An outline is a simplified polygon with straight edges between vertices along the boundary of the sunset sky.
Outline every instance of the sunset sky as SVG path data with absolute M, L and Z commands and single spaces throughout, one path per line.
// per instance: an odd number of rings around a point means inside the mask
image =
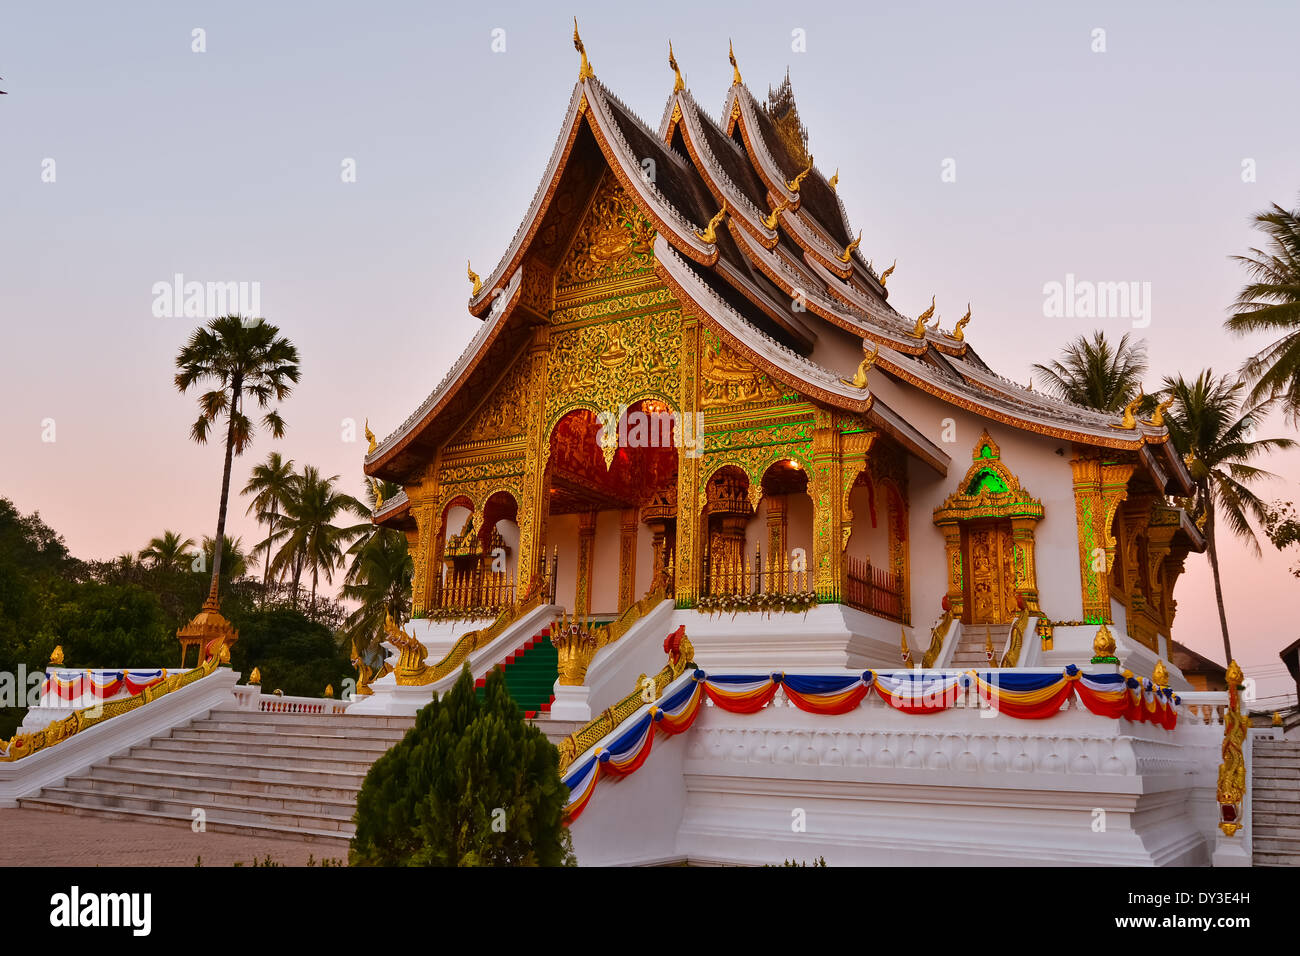
M 0 17 L 0 263 L 0 449 L 0 494 L 46 519 L 84 559 L 139 549 L 167 527 L 197 538 L 215 529 L 222 449 L 189 441 L 196 401 L 172 388 L 173 356 L 199 320 L 154 316 L 154 284 L 186 280 L 261 283 L 261 312 L 299 346 L 304 378 L 282 410 L 290 431 L 280 443 L 261 435 L 235 469 L 236 489 L 271 449 L 343 477 L 360 494 L 364 417 L 382 439 L 430 392 L 473 333 L 465 259 L 486 277 L 508 245 L 543 173 L 577 73 L 570 13 L 576 13 L 596 75 L 655 128 L 672 85 L 668 39 L 696 98 L 717 111 L 730 82 L 728 39 L 756 96 L 789 73 L 819 168 L 840 171 L 839 189 L 869 259 L 899 265 L 890 281 L 891 303 L 913 316 L 935 295 L 945 321 L 974 305 L 968 340 L 997 371 L 1022 382 L 1071 338 L 1100 326 L 1114 339 L 1130 329 L 1150 347 L 1149 392 L 1170 372 L 1232 371 L 1265 341 L 1229 339 L 1221 328 L 1244 274 L 1230 258 L 1261 242 L 1249 218 L 1272 201 L 1294 209 L 1300 194 L 1300 125 L 1293 120 L 1300 10 L 1294 3 L 883 4 L 725 3 L 596 4 L 576 1 L 560 10 L 537 4 L 318 3 L 290 11 L 255 2 L 55 3 L 6 6 Z M 1295 638 L 1296 561 L 1264 541 L 1262 558 L 1237 541 L 1224 545 L 1225 593 L 1237 656 L 1267 695 L 1294 691 L 1275 653 Z M 1151 283 L 1151 325 L 1044 316 L 1044 285 L 1067 279 Z M 1207 560 L 1193 555 L 1179 584 L 1175 637 L 1209 657 L 1223 657 Z M 1285 478 L 1258 489 L 1267 500 L 1300 496 L 1300 452 L 1262 463 Z M 250 546 L 259 536 L 242 500 L 231 499 L 231 531 Z M 356 443 L 344 442 L 345 419 L 356 420 Z M 340 175 L 353 160 L 356 182 Z

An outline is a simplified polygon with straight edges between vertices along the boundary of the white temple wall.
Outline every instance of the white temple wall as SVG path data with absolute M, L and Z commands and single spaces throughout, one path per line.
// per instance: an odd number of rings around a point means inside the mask
M 555 602 L 571 613 L 574 608 L 576 589 L 576 580 L 578 541 L 578 514 L 573 514 L 550 515 L 548 522 L 546 543 L 548 555 L 554 553 L 558 546 L 558 566 L 556 574 L 556 587 Z
M 621 510 L 604 510 L 597 513 L 592 565 L 590 610 L 594 614 L 616 614 L 618 610 L 618 597 L 620 573 L 621 527 Z
M 636 562 L 634 578 L 634 600 L 638 600 L 647 593 L 651 585 L 654 561 L 653 533 L 645 524 L 639 522 L 636 547 Z

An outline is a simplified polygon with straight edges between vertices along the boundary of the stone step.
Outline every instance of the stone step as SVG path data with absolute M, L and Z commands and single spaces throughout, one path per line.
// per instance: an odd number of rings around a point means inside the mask
M 202 790 L 265 795 L 269 797 L 309 799 L 327 797 L 354 801 L 364 779 L 363 774 L 347 775 L 349 782 L 329 784 L 303 774 L 306 779 L 301 782 L 280 782 L 263 780 L 238 773 L 239 768 L 231 768 L 227 774 L 211 774 L 101 765 L 92 768 L 85 773 L 68 779 L 67 783 L 92 788 L 101 783 L 120 783 L 138 787 L 187 788 Z M 314 776 L 338 777 L 343 775 L 318 774 Z
M 1257 851 L 1252 851 L 1252 865 L 1262 867 L 1300 867 L 1300 854 L 1289 854 L 1261 853 Z
M 223 788 L 213 790 L 175 783 L 165 785 L 160 782 L 143 783 L 131 781 L 106 780 L 98 778 L 71 778 L 62 785 L 61 790 L 144 798 L 161 801 L 188 803 L 192 808 L 216 805 L 270 812 L 282 812 L 327 817 L 343 814 L 349 818 L 355 809 L 355 794 L 340 796 L 338 791 L 323 796 L 272 795 L 264 793 L 252 793 Z
M 250 758 L 241 762 L 225 759 L 220 755 L 185 753 L 158 754 L 145 751 L 110 758 L 108 766 L 121 768 L 127 767 L 175 772 L 192 772 L 218 776 L 237 767 L 238 773 L 242 776 L 269 782 L 295 783 L 308 779 L 316 779 L 323 785 L 345 784 L 352 780 L 363 780 L 370 765 L 332 766 L 327 770 L 311 766 L 285 766 L 285 762 L 264 758 Z M 308 762 L 296 761 L 301 765 Z
M 227 744 L 208 746 L 196 749 L 192 741 L 161 738 L 154 740 L 145 748 L 132 748 L 131 755 L 138 756 L 146 749 L 151 757 L 166 757 L 229 765 L 242 764 L 263 767 L 311 768 L 326 765 L 333 769 L 356 771 L 367 771 L 379 755 L 366 755 L 334 750 L 329 748 L 266 744 Z
M 1252 850 L 1269 853 L 1288 853 L 1300 855 L 1300 837 L 1274 836 L 1270 834 L 1261 833 L 1257 831 L 1254 835 Z
M 207 830 L 218 832 L 263 835 L 272 839 L 290 837 L 295 840 L 320 844 L 323 849 L 345 858 L 350 841 L 350 834 L 337 831 L 308 828 L 289 828 L 259 824 L 232 824 L 209 818 L 206 822 Z M 154 811 L 134 811 L 83 806 L 57 798 L 46 799 L 38 797 L 19 799 L 19 805 L 43 810 L 133 822 L 144 822 L 191 827 L 193 819 L 187 811 L 184 815 Z
M 1300 842 L 1300 818 L 1293 816 L 1289 818 L 1274 819 L 1277 815 L 1253 813 L 1252 817 L 1255 839 L 1265 838 L 1272 839 L 1286 839 Z
M 281 726 L 339 727 L 348 729 L 379 728 L 407 730 L 414 724 L 414 717 L 406 717 L 340 714 L 330 715 L 319 715 L 264 713 L 259 711 L 218 710 L 210 712 L 206 719 L 243 723 L 271 723 Z
M 171 732 L 170 739 L 186 741 L 203 745 L 226 745 L 230 744 L 279 747 L 319 748 L 326 750 L 343 750 L 358 754 L 373 753 L 376 757 L 391 748 L 393 741 L 314 734 L 252 734 L 214 730 L 200 727 L 175 729 Z
M 1257 794 L 1252 798 L 1251 807 L 1257 818 L 1262 813 L 1275 814 L 1282 817 L 1294 818 L 1300 818 L 1300 800 L 1285 801 L 1285 800 L 1270 799 L 1268 795 L 1261 796 Z
M 227 804 L 219 800 L 202 804 L 206 822 L 218 822 L 235 825 L 267 826 L 277 830 L 309 830 L 351 836 L 354 831 L 350 811 L 336 810 L 305 813 Z M 143 795 L 119 794 L 62 787 L 44 788 L 36 802 L 55 802 L 84 808 L 117 810 L 126 812 L 149 811 L 194 819 L 192 811 L 197 807 L 193 801 Z
M 273 722 L 257 723 L 246 723 L 208 718 L 190 723 L 185 729 L 208 732 L 237 733 L 258 736 L 301 736 L 316 735 L 330 737 L 341 737 L 354 740 L 375 740 L 396 743 L 405 736 L 406 731 L 395 728 L 365 727 L 353 728 L 323 727 L 319 728 L 302 725 L 281 726 Z

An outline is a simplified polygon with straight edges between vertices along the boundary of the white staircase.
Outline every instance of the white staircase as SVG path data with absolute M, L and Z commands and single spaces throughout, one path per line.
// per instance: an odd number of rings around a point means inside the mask
M 110 758 L 18 802 L 22 806 L 72 813 L 190 826 L 201 808 L 206 829 L 317 842 L 344 857 L 355 828 L 352 821 L 357 793 L 371 764 L 409 730 L 414 718 L 349 715 L 274 714 L 239 710 L 220 710 L 172 729 L 169 734 Z
M 1251 811 L 1253 832 L 1252 863 L 1258 866 L 1300 866 L 1300 741 L 1271 740 L 1257 737 L 1252 744 L 1252 766 L 1253 782 Z
M 986 649 L 986 634 L 984 626 L 973 625 L 962 629 L 959 641 L 948 667 L 965 669 L 970 668 L 982 669 L 998 665 L 996 656 L 1001 645 L 1006 642 L 1006 633 L 1000 633 L 1001 628 L 991 628 L 989 632 L 991 636 L 995 654 L 995 661 L 990 666 Z

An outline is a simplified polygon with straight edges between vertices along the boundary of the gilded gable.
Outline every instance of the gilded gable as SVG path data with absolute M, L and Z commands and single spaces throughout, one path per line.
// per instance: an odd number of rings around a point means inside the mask
M 558 290 L 610 280 L 621 280 L 654 273 L 652 244 L 656 233 L 653 225 L 638 209 L 608 169 L 600 181 L 591 204 L 558 271 L 556 283 Z

